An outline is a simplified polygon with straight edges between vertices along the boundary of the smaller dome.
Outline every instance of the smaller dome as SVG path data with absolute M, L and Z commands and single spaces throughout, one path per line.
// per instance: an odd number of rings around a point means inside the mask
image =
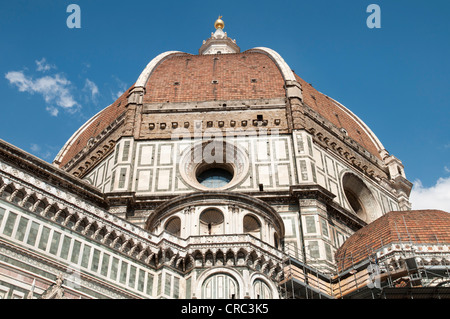
M 346 270 L 367 258 L 372 254 L 386 246 L 395 243 L 430 244 L 450 244 L 450 213 L 438 210 L 414 210 L 412 211 L 392 211 L 384 215 L 356 232 L 346 240 L 342 246 L 336 251 L 335 256 L 336 263 L 340 271 Z
M 222 19 L 221 20 L 222 16 L 219 16 L 217 20 L 216 20 L 214 25 L 216 29 L 224 29 L 224 25 L 225 25 L 223 20 Z

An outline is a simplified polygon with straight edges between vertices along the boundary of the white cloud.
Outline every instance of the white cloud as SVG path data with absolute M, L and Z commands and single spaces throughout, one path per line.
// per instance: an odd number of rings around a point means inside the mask
M 30 149 L 32 150 L 30 151 L 36 152 L 40 151 L 41 147 L 39 145 L 35 144 L 31 144 Z
M 437 181 L 435 185 L 430 187 L 424 187 L 420 180 L 416 180 L 410 195 L 410 201 L 412 204 L 412 209 L 436 209 L 443 210 L 450 213 L 450 177 L 440 177 Z
M 49 161 L 50 161 L 52 157 L 53 147 L 47 146 L 49 145 L 44 145 L 44 147 L 41 147 L 40 145 L 32 143 L 30 147 L 30 151 L 36 156 L 44 160 Z M 52 149 L 52 151 L 48 150 L 51 149 Z
M 71 82 L 62 75 L 60 74 L 56 74 L 52 76 L 49 75 L 34 79 L 30 76 L 26 76 L 22 71 L 13 71 L 6 73 L 5 77 L 9 82 L 17 87 L 20 92 L 26 92 L 32 94 L 37 93 L 41 95 L 48 104 L 55 104 L 60 107 L 69 110 L 78 105 L 70 91 Z M 47 106 L 46 108 L 52 116 L 56 116 L 58 110 L 53 106 Z
M 126 90 L 119 90 L 115 92 L 112 92 L 111 94 L 112 98 L 114 101 L 118 99 L 125 91 Z
M 111 92 L 112 99 L 115 101 L 116 100 L 125 92 L 127 88 L 126 83 L 119 79 L 118 77 L 114 76 L 113 77 L 117 83 L 119 88 L 118 89 Z
M 99 90 L 96 84 L 92 81 L 88 79 L 86 79 L 85 83 L 84 90 L 90 92 L 92 100 L 95 102 L 97 97 L 99 93 Z
M 42 58 L 40 61 L 36 60 L 35 62 L 37 66 L 37 71 L 43 72 L 48 71 L 52 69 L 56 69 L 56 66 L 52 65 L 51 65 L 47 63 L 45 58 Z
M 6 74 L 5 77 L 11 84 L 15 84 L 21 92 L 27 91 L 31 89 L 32 83 L 32 81 L 25 77 L 25 75 L 20 71 L 11 71 Z
M 50 114 L 50 115 L 55 117 L 58 116 L 59 112 L 59 110 L 55 107 L 51 106 L 47 106 L 46 109 Z

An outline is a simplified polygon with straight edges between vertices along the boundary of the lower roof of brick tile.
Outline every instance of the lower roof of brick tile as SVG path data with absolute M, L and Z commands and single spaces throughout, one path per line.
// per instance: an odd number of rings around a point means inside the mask
M 380 249 L 394 243 L 422 244 L 431 245 L 435 244 L 446 245 L 450 245 L 450 213 L 439 210 L 413 210 L 411 211 L 393 211 L 386 214 L 356 232 L 346 240 L 342 246 L 336 251 L 335 256 L 336 262 L 340 270 L 346 270 L 362 261 Z

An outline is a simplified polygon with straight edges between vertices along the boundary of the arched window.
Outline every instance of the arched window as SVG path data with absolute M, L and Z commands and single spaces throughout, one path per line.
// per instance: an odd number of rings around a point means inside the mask
M 264 281 L 257 279 L 255 281 L 253 285 L 254 293 L 254 298 L 257 299 L 272 299 L 272 293 L 270 288 Z
M 211 276 L 203 282 L 202 291 L 202 299 L 235 299 L 239 298 L 239 287 L 237 281 L 231 276 L 227 274 L 220 273 Z
M 29 210 L 33 207 L 36 202 L 36 200 L 34 196 L 30 196 L 24 204 L 23 206 L 24 208 Z
M 10 196 L 11 196 L 14 190 L 12 186 L 10 185 L 8 185 L 3 191 L 1 195 L 2 198 L 6 199 Z
M 200 218 L 200 235 L 215 235 L 224 233 L 224 218 L 223 213 L 216 209 L 207 209 L 201 213 Z
M 164 229 L 171 234 L 179 237 L 181 233 L 181 221 L 179 217 L 173 217 L 166 222 L 165 227 Z
M 41 214 L 45 209 L 47 205 L 45 201 L 41 201 L 38 205 L 35 210 L 36 213 Z
M 258 219 L 253 216 L 249 215 L 246 215 L 243 220 L 243 229 L 244 233 L 248 233 L 260 239 L 261 237 L 261 224 Z
M 18 191 L 12 200 L 14 203 L 18 204 L 22 201 L 23 201 L 25 195 L 23 191 Z
M 280 246 L 280 242 L 279 237 L 277 233 L 274 233 L 274 245 L 276 249 L 277 247 L 277 250 Z

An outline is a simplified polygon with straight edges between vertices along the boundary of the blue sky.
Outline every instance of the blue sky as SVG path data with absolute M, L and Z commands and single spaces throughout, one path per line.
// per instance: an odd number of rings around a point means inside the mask
M 448 16 L 450 0 L 417 1 L 413 0 L 279 1 L 132 1 L 45 1 L 2 1 L 0 9 L 0 93 L 2 97 L 0 123 L 0 138 L 51 163 L 59 150 L 75 131 L 90 117 L 114 101 L 119 94 L 132 85 L 148 62 L 158 54 L 170 50 L 178 50 L 195 54 L 214 29 L 213 24 L 218 15 L 223 15 L 227 35 L 236 40 L 242 51 L 258 46 L 269 47 L 278 52 L 296 73 L 320 91 L 336 99 L 357 114 L 375 133 L 388 151 L 404 162 L 407 178 L 416 184 L 414 195 L 417 201 L 450 202 L 450 80 L 450 23 Z M 371 29 L 366 26 L 367 6 L 373 3 L 381 7 L 381 29 Z M 68 4 L 77 3 L 81 9 L 81 29 L 69 29 L 66 24 Z

